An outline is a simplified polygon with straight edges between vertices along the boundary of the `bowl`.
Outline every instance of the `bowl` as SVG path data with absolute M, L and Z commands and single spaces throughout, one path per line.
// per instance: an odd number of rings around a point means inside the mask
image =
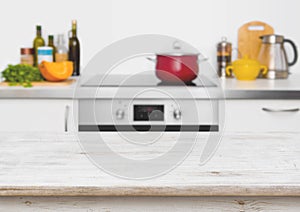
M 268 70 L 266 66 L 262 65 L 256 60 L 250 59 L 246 56 L 244 58 L 236 60 L 230 65 L 226 67 L 226 73 L 229 74 L 231 69 L 235 77 L 239 80 L 248 80 L 246 81 L 255 80 L 262 71 L 263 75 L 267 74 Z

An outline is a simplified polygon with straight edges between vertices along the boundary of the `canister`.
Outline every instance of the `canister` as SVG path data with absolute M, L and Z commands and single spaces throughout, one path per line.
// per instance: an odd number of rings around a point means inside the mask
M 39 65 L 42 61 L 53 62 L 53 49 L 52 47 L 44 46 L 42 47 L 38 47 L 38 51 L 37 53 L 38 59 L 38 63 Z

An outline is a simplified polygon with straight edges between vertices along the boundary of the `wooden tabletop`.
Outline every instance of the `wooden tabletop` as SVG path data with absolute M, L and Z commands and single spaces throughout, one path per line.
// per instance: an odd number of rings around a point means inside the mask
M 204 165 L 199 164 L 201 152 L 205 143 L 200 137 L 192 151 L 183 163 L 166 174 L 146 180 L 131 180 L 113 176 L 103 171 L 91 162 L 75 135 L 69 134 L 43 134 L 39 133 L 23 134 L 0 134 L 0 196 L 300 196 L 300 133 L 266 133 L 260 134 L 250 133 L 237 133 L 225 134 L 214 156 Z M 116 134 L 105 133 L 104 137 L 109 141 L 112 148 L 127 156 L 136 156 L 141 157 L 141 155 L 155 156 L 166 149 L 166 144 L 172 144 L 167 142 L 152 145 L 151 150 L 138 153 L 131 142 L 120 146 L 121 141 Z M 175 135 L 171 133 L 164 136 L 166 141 L 173 141 Z M 100 154 L 106 154 L 101 150 L 94 150 Z

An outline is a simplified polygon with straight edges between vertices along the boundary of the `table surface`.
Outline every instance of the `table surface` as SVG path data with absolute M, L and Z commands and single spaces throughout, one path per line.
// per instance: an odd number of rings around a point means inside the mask
M 207 163 L 200 165 L 200 156 L 206 143 L 205 136 L 201 134 L 192 150 L 182 163 L 170 171 L 160 176 L 142 180 L 126 179 L 109 174 L 96 166 L 88 157 L 88 152 L 83 147 L 82 143 L 75 134 L 52 134 L 38 133 L 16 134 L 0 134 L 0 196 L 300 196 L 300 133 L 291 132 L 265 133 L 250 133 L 233 133 L 224 135 L 217 150 L 213 156 Z M 154 158 L 170 149 L 176 143 L 177 135 L 172 133 L 164 134 L 162 140 L 152 144 L 141 146 L 123 140 L 115 133 L 102 133 L 104 140 L 108 142 L 111 149 L 125 157 L 131 157 L 137 160 L 148 158 Z M 94 154 L 107 154 L 106 150 L 94 148 Z M 123 167 L 122 161 L 116 166 Z

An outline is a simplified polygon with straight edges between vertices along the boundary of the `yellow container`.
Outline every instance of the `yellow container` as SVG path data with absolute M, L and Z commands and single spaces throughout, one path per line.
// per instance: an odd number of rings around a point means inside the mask
M 246 55 L 244 58 L 236 60 L 231 64 L 233 65 L 227 66 L 226 71 L 228 75 L 230 72 L 231 69 L 238 80 L 255 80 L 262 71 L 263 75 L 267 74 L 268 70 L 266 66 L 262 65 L 256 60 L 249 59 Z

